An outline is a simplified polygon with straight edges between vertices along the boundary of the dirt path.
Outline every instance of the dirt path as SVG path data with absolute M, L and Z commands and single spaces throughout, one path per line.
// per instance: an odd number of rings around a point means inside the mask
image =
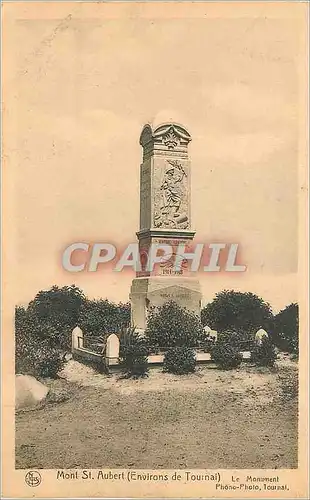
M 292 468 L 297 466 L 297 403 L 295 398 L 281 403 L 281 387 L 279 373 L 273 373 L 268 370 L 247 367 L 231 372 L 223 372 L 208 366 L 200 369 L 196 374 L 180 377 L 161 373 L 160 369 L 151 369 L 149 379 L 139 380 L 119 380 L 117 375 L 110 376 L 97 375 L 90 369 L 71 361 L 62 374 L 75 389 L 71 400 L 55 405 L 47 405 L 42 409 L 16 414 L 16 467 L 21 468 L 102 468 L 106 467 L 159 468 Z M 296 367 L 286 364 L 284 373 L 296 376 Z

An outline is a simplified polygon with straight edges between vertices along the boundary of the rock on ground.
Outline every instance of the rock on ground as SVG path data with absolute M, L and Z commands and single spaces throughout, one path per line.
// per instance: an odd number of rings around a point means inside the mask
M 19 410 L 30 407 L 35 406 L 39 403 L 46 398 L 49 390 L 46 386 L 33 377 L 28 375 L 17 374 L 15 378 L 15 406 L 16 410 Z

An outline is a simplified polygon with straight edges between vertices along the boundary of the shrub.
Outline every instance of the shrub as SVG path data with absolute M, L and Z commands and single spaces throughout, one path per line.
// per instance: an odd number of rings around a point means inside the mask
M 242 355 L 240 352 L 238 344 L 235 338 L 231 336 L 229 331 L 225 334 L 221 334 L 213 347 L 211 351 L 211 358 L 218 366 L 218 367 L 226 370 L 235 368 L 239 367 L 242 361 Z
M 21 307 L 17 307 L 15 317 L 15 361 L 16 373 L 28 374 L 37 377 L 48 377 L 55 378 L 58 372 L 64 364 L 63 351 L 57 344 L 55 340 L 55 328 L 47 320 L 43 322 L 30 310 L 26 310 Z
M 50 339 L 52 345 L 66 349 L 71 349 L 71 333 L 73 328 L 77 325 L 81 307 L 85 303 L 86 299 L 85 295 L 79 288 L 74 285 L 61 287 L 54 285 L 48 290 L 38 292 L 34 299 L 28 305 L 27 312 L 32 318 L 36 324 L 35 336 L 44 339 Z
M 37 341 L 30 337 L 24 337 L 24 342 L 19 344 L 16 354 L 15 362 L 16 368 L 16 373 L 31 375 L 37 378 L 57 378 L 57 374 L 62 368 L 65 362 L 62 350 L 50 346 L 48 342 L 44 341 Z
M 85 333 L 93 336 L 118 331 L 130 322 L 130 304 L 115 304 L 106 300 L 94 301 L 87 299 L 82 291 L 76 285 L 62 287 L 54 286 L 48 290 L 39 292 L 26 308 L 22 307 L 15 307 L 15 356 L 16 372 L 31 375 L 38 377 L 56 377 L 57 373 L 64 361 L 64 353 L 71 349 L 72 330 L 79 323 Z M 97 350 L 103 347 L 98 343 Z
M 112 333 L 117 333 L 124 329 L 129 327 L 130 321 L 130 303 L 123 304 L 123 303 L 116 304 L 106 299 L 92 300 L 87 299 L 82 305 L 79 316 L 79 326 L 86 335 L 93 336 L 99 336 L 105 333 L 111 334 Z
M 36 368 L 38 376 L 45 378 L 57 378 L 57 375 L 64 365 L 65 361 L 64 359 L 63 352 L 58 349 L 52 348 L 46 346 L 39 350 L 37 359 Z
M 149 345 L 156 345 L 162 347 L 171 347 L 182 346 L 193 347 L 197 346 L 198 340 L 203 333 L 203 329 L 199 317 L 192 312 L 180 306 L 171 300 L 160 307 L 151 309 L 148 318 L 146 332 L 145 332 Z
M 196 361 L 194 350 L 185 346 L 177 347 L 169 348 L 164 357 L 163 371 L 180 375 L 183 374 L 193 373 L 195 371 Z
M 240 340 L 246 340 L 252 334 L 262 325 L 269 330 L 273 317 L 270 305 L 261 298 L 250 292 L 239 292 L 232 290 L 224 290 L 216 294 L 215 299 L 204 307 L 201 312 L 201 319 L 204 326 L 207 325 L 213 329 L 219 331 L 225 331 L 231 327 L 240 334 Z
M 203 349 L 204 352 L 209 353 L 211 352 L 215 344 L 216 340 L 215 336 L 210 335 L 209 333 L 205 333 L 203 337 L 202 336 L 198 343 L 198 346 Z
M 120 335 L 120 358 L 122 370 L 126 376 L 135 378 L 147 376 L 148 368 L 148 347 L 145 339 L 133 329 L 129 329 Z
M 274 319 L 274 331 L 273 338 L 275 345 L 281 349 L 281 350 L 289 352 L 293 354 L 298 355 L 299 349 L 299 318 L 298 303 L 292 303 L 285 308 L 276 315 Z
M 218 341 L 222 343 L 227 343 L 225 344 L 231 345 L 237 350 L 241 351 L 241 345 L 242 347 L 244 343 L 245 342 L 241 340 L 242 332 L 238 331 L 234 329 L 227 329 L 224 331 L 219 331 L 218 334 Z
M 277 356 L 274 345 L 272 343 L 269 338 L 262 338 L 260 345 L 256 343 L 251 354 L 251 359 L 256 365 L 261 366 L 270 366 L 270 367 L 274 366 Z

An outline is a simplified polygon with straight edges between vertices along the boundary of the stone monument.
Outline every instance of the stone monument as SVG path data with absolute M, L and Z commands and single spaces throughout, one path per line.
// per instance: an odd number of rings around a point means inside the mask
M 180 270 L 173 269 L 174 257 L 169 261 L 163 262 L 154 271 L 148 271 L 145 266 L 151 244 L 169 244 L 173 250 L 181 243 L 187 248 L 193 240 L 195 233 L 191 226 L 191 190 L 190 179 L 191 167 L 188 152 L 188 147 L 191 140 L 191 136 L 185 127 L 172 121 L 156 124 L 146 124 L 143 128 L 140 138 L 140 143 L 143 149 L 143 161 L 140 168 L 140 228 L 137 234 L 142 267 L 133 280 L 130 293 L 132 326 L 145 330 L 148 311 L 151 306 L 159 306 L 171 300 L 200 315 L 201 301 L 201 295 L 199 281 L 189 272 L 186 260 L 182 261 Z

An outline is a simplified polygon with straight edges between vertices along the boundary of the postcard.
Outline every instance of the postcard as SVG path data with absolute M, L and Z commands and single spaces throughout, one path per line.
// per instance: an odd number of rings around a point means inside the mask
M 2 389 L 3 442 L 2 453 L 3 498 L 308 498 L 308 237 L 307 38 L 309 9 L 307 2 L 46 2 L 2 2 L 3 135 L 2 204 Z

